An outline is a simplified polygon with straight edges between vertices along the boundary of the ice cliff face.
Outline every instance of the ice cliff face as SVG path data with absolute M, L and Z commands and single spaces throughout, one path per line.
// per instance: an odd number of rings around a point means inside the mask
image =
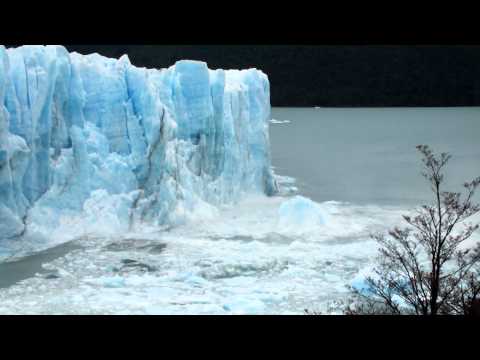
M 66 218 L 82 214 L 93 221 L 108 216 L 115 218 L 121 231 L 141 223 L 165 224 L 177 221 L 181 216 L 196 208 L 235 202 L 245 193 L 263 193 L 269 195 L 277 191 L 270 167 L 268 124 L 270 113 L 269 81 L 266 75 L 255 69 L 240 71 L 209 70 L 204 62 L 180 61 L 169 69 L 153 70 L 133 67 L 125 55 L 119 60 L 106 58 L 96 54 L 86 56 L 68 52 L 61 46 L 26 46 L 10 50 L 0 46 L 0 239 L 15 238 L 29 231 L 47 232 L 59 227 Z

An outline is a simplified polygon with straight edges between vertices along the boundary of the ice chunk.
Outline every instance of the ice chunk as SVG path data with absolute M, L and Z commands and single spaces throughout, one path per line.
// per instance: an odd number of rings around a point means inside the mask
M 287 124 L 291 122 L 290 120 L 282 120 L 272 119 L 271 118 L 270 123 L 275 124 Z
M 367 296 L 371 294 L 370 287 L 366 279 L 370 277 L 375 278 L 376 274 L 373 272 L 373 268 L 369 267 L 368 267 L 359 271 L 351 281 L 350 286 L 359 292 L 359 293 Z
M 122 288 L 126 286 L 126 279 L 120 276 L 102 276 L 94 279 L 92 278 L 88 278 L 84 280 L 84 282 L 90 285 L 103 286 L 101 287 L 110 288 Z
M 258 299 L 254 298 L 244 298 L 239 296 L 231 299 L 223 305 L 223 309 L 227 312 L 235 315 L 256 314 L 262 314 L 265 310 L 266 306 L 264 302 Z
M 278 211 L 279 219 L 279 225 L 284 228 L 289 228 L 296 231 L 302 232 L 307 230 L 327 223 L 327 215 L 320 204 L 302 196 L 296 196 L 281 204 Z

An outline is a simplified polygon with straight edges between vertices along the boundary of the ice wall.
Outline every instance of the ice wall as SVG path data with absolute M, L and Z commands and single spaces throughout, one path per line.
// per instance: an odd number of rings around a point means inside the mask
M 246 193 L 272 194 L 277 190 L 270 166 L 268 127 L 270 112 L 269 80 L 265 74 L 255 69 L 240 71 L 209 70 L 205 62 L 181 61 L 168 69 L 157 70 L 133 67 L 126 56 L 118 60 L 103 57 L 97 54 L 86 56 L 68 52 L 61 46 L 26 46 L 9 50 L 0 46 L 0 238 L 15 238 L 32 229 L 47 231 L 57 228 L 66 217 L 81 214 L 95 218 L 111 216 L 118 220 L 119 232 L 142 223 L 165 224 L 177 221 L 182 215 L 199 207 L 235 202 Z

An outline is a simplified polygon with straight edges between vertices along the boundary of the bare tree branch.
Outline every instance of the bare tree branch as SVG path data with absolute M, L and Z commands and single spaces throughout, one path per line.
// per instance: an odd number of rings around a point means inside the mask
M 480 243 L 473 249 L 460 250 L 460 245 L 470 238 L 479 227 L 478 224 L 465 224 L 461 230 L 458 226 L 474 215 L 480 212 L 480 205 L 473 203 L 474 194 L 480 183 L 480 177 L 464 184 L 465 194 L 463 198 L 461 193 L 442 191 L 444 177 L 443 170 L 451 158 L 446 152 L 437 157 L 427 145 L 420 145 L 416 147 L 422 156 L 423 169 L 422 174 L 429 184 L 434 196 L 434 205 L 424 205 L 415 210 L 415 216 L 402 216 L 409 227 L 403 228 L 397 227 L 389 231 L 389 237 L 380 234 L 372 237 L 379 243 L 379 262 L 374 271 L 376 278 L 370 277 L 366 279 L 369 290 L 367 295 L 354 290 L 351 292 L 360 303 L 355 310 L 347 309 L 346 313 L 354 314 L 369 313 L 409 314 L 435 315 L 440 314 L 472 314 L 475 307 L 480 308 Z

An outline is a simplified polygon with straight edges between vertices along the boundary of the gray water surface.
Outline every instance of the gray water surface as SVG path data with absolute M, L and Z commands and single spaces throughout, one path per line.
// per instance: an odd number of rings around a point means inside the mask
M 342 201 L 361 204 L 396 205 L 411 205 L 431 199 L 429 187 L 421 175 L 421 161 L 415 146 L 419 144 L 428 144 L 437 152 L 450 152 L 453 156 L 446 170 L 446 184 L 449 190 L 459 190 L 464 182 L 480 175 L 480 108 L 353 108 L 349 109 L 317 108 L 273 108 L 272 117 L 277 120 L 289 120 L 291 123 L 271 124 L 270 128 L 272 151 L 272 160 L 276 173 L 290 176 L 295 178 L 302 194 L 317 201 Z
M 34 254 L 14 261 L 0 263 L 0 289 L 9 287 L 21 281 L 32 277 L 38 274 L 44 275 L 47 279 L 54 280 L 57 275 L 43 268 L 43 265 L 63 256 L 82 247 L 76 242 L 72 241 Z

